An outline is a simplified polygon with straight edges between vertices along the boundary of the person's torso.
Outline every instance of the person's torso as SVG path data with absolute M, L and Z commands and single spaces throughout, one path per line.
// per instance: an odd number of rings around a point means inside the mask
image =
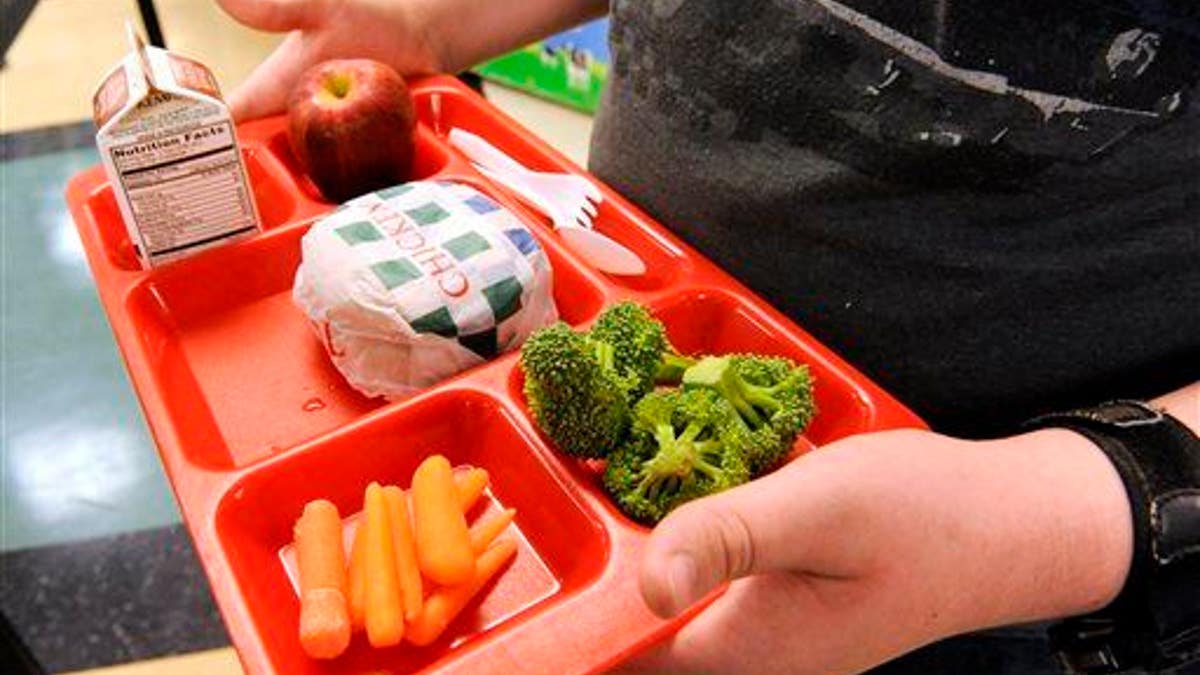
M 1036 11 L 1024 3 L 914 3 L 906 11 L 879 0 L 751 0 L 735 3 L 700 0 L 615 1 L 613 5 L 611 81 L 593 139 L 592 170 L 943 430 L 968 435 L 1002 434 L 1031 413 L 1118 396 L 1151 396 L 1200 378 L 1200 108 L 1187 89 L 1198 74 L 1191 43 L 1163 30 L 1154 17 L 1105 12 L 1070 16 L 1071 2 Z M 947 12 L 988 12 L 957 22 Z

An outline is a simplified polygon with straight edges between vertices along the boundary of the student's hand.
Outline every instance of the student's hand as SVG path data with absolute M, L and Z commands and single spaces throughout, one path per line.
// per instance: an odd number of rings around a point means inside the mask
M 228 98 L 235 120 L 241 121 L 278 113 L 285 109 L 288 96 L 301 74 L 309 67 L 324 60 L 343 57 L 370 58 L 387 63 L 402 74 L 432 73 L 440 70 L 440 57 L 418 3 L 389 0 L 218 0 L 219 4 L 239 22 L 256 29 L 270 31 L 290 31 L 282 43 Z
M 306 68 L 332 58 L 369 58 L 387 63 L 403 75 L 454 72 L 607 12 L 607 0 L 521 0 L 517 2 L 481 2 L 477 0 L 216 0 L 231 16 L 250 27 L 267 31 L 290 31 L 280 46 L 228 98 L 237 122 L 282 112 L 293 87 Z
M 617 670 L 623 672 L 787 673 L 791 675 L 857 673 L 940 638 L 987 627 L 1082 613 L 1106 605 L 1121 589 L 1133 555 L 1132 515 L 1121 480 L 1106 456 L 1087 439 L 1068 431 L 1046 430 L 998 441 L 969 442 L 921 431 L 895 431 L 852 437 L 824 447 L 751 484 L 683 506 L 653 531 L 642 564 L 641 587 L 649 607 L 665 618 L 676 615 L 728 580 L 734 580 L 726 592 L 664 643 Z

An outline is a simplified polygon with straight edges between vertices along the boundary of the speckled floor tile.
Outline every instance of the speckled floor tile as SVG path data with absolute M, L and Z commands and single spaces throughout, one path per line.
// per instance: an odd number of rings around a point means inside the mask
M 0 451 L 3 470 L 0 491 L 0 551 L 31 547 L 177 523 L 179 516 L 132 389 L 128 383 L 62 193 L 68 177 L 98 161 L 95 150 L 86 148 L 0 162 Z
M 7 616 L 39 663 L 51 673 L 102 666 L 225 646 L 229 641 L 213 602 L 207 582 L 185 529 L 181 525 L 85 541 L 0 554 L 0 610 Z

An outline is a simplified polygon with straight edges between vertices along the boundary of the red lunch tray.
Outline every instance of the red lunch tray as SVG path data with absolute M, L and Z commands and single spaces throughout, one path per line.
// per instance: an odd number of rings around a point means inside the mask
M 106 312 L 212 590 L 245 669 L 250 673 L 587 673 L 601 671 L 662 638 L 679 626 L 653 617 L 640 598 L 636 570 L 649 530 L 624 517 L 605 496 L 596 466 L 558 455 L 539 433 L 524 402 L 516 353 L 508 354 L 395 404 L 365 397 L 352 390 L 330 363 L 309 323 L 290 297 L 302 236 L 314 220 L 332 209 L 300 171 L 288 148 L 285 117 L 241 125 L 239 134 L 264 226 L 263 234 L 152 270 L 141 270 L 102 167 L 92 167 L 71 179 L 66 193 Z M 467 610 L 433 646 L 371 649 L 360 634 L 336 661 L 315 661 L 303 655 L 297 636 L 299 605 L 278 552 L 291 542 L 293 525 L 307 500 L 330 498 L 344 515 L 360 510 L 365 486 L 373 481 L 406 485 L 420 459 L 435 452 L 491 472 L 490 506 L 516 507 L 517 558 L 479 604 Z M 554 297 L 563 320 L 586 327 L 605 306 L 626 298 L 642 302 L 664 322 L 675 346 L 685 353 L 761 352 L 786 356 L 808 364 L 815 376 L 818 416 L 797 447 L 801 451 L 856 433 L 924 424 L 896 400 L 606 186 L 596 228 L 637 252 L 650 270 L 642 277 L 609 277 L 591 269 L 557 239 L 547 223 L 489 183 L 432 130 L 431 95 L 441 94 L 441 128 L 461 127 L 482 136 L 531 168 L 589 175 L 458 81 L 441 75 L 411 82 L 419 116 L 415 178 L 468 182 L 518 214 L 537 235 L 554 268 Z

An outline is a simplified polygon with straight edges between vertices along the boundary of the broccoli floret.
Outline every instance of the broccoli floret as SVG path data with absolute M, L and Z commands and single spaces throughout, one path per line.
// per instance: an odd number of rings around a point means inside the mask
M 694 364 L 695 360 L 678 354 L 669 342 L 663 324 L 651 315 L 646 308 L 632 301 L 625 301 L 611 306 L 602 313 L 593 326 L 589 334 L 592 339 L 613 345 L 615 367 L 637 379 L 634 395 L 639 397 L 647 393 L 657 384 L 678 384 L 684 370 Z
M 619 445 L 628 432 L 636 382 L 615 368 L 615 350 L 611 344 L 596 341 L 574 331 L 565 323 L 559 322 L 532 334 L 522 348 L 521 365 L 525 376 L 524 393 L 533 415 L 543 432 L 565 453 L 581 458 L 603 458 Z
M 746 461 L 745 450 L 750 441 L 748 432 L 729 403 L 713 392 L 701 390 L 688 391 L 669 390 L 652 392 L 640 400 L 634 410 L 632 428 L 629 439 L 609 457 L 604 477 L 604 486 L 621 510 L 635 520 L 649 524 L 655 524 L 676 507 L 688 501 L 745 483 L 750 475 Z
M 751 475 L 756 476 L 771 468 L 787 455 L 796 437 L 810 422 L 816 411 L 812 392 L 813 380 L 806 366 L 796 364 L 785 358 L 754 355 L 732 355 L 705 358 L 684 373 L 682 381 L 684 389 L 704 389 L 716 392 L 729 402 L 749 430 L 753 439 L 747 453 Z

